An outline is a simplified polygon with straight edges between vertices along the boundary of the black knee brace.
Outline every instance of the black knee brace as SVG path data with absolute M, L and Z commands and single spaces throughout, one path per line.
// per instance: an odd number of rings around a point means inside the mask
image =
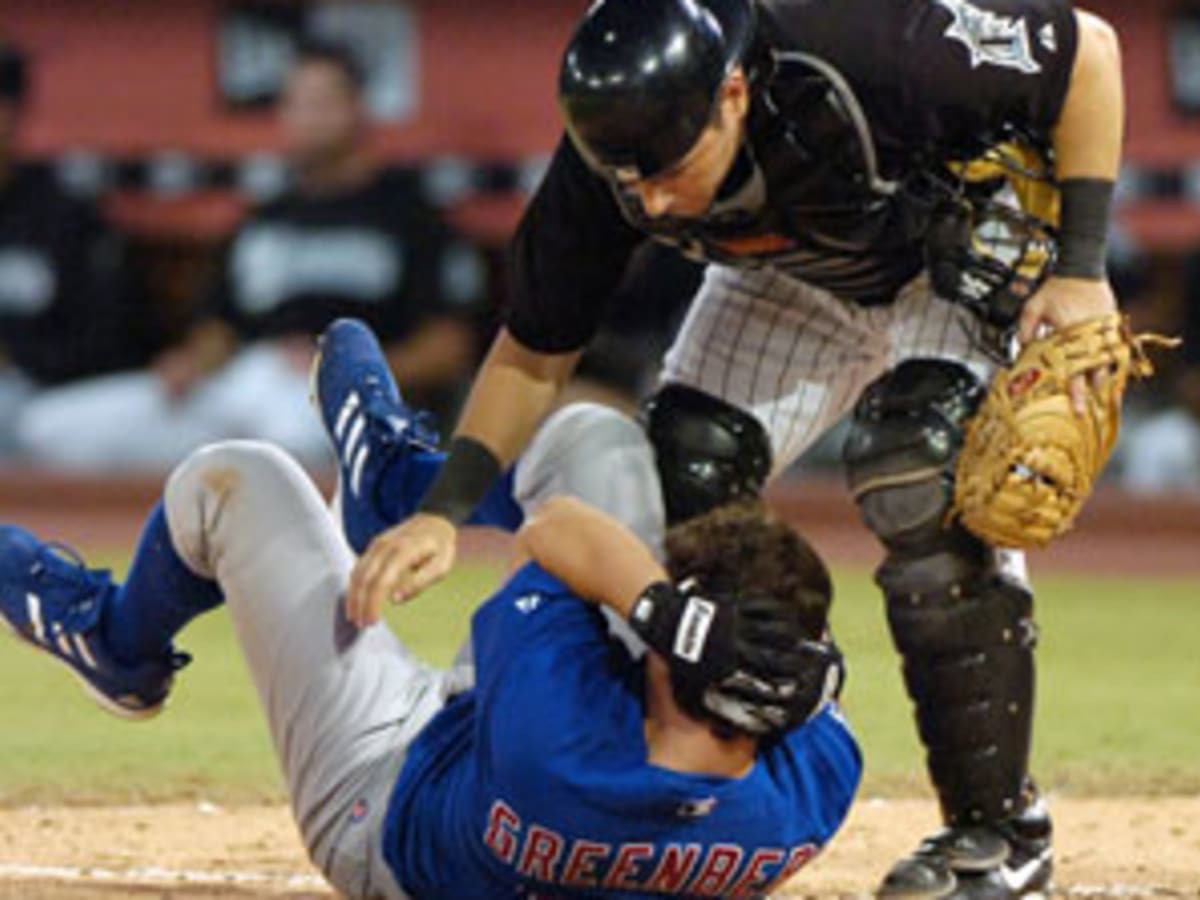
M 904 661 L 904 680 L 913 703 L 932 781 L 938 791 L 945 819 L 953 825 L 1001 819 L 1021 810 L 1030 746 L 1034 679 L 1032 597 L 1025 587 L 996 571 L 994 550 L 959 526 L 945 523 L 953 493 L 953 467 L 962 438 L 962 427 L 982 397 L 983 386 L 963 365 L 939 360 L 907 361 L 870 386 L 857 405 L 845 452 L 849 481 L 864 520 L 888 551 L 875 576 L 886 597 L 890 630 Z

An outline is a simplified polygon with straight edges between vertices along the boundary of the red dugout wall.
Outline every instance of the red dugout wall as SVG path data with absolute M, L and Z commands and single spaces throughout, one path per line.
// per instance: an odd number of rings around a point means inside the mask
M 42 156 L 76 148 L 125 156 L 178 150 L 216 159 L 272 149 L 275 143 L 269 114 L 228 111 L 219 99 L 215 79 L 216 27 L 223 0 L 5 0 L 0 6 L 0 32 L 23 45 L 37 60 L 36 88 L 24 137 L 29 151 Z M 380 129 L 379 148 L 388 157 L 402 161 L 446 153 L 487 160 L 521 160 L 550 150 L 559 130 L 552 89 L 559 51 L 585 0 L 411 0 L 417 23 L 420 82 L 416 115 L 410 123 Z M 1123 38 L 1129 105 L 1128 159 L 1134 164 L 1179 171 L 1200 161 L 1200 119 L 1186 117 L 1172 106 L 1168 77 L 1168 16 L 1180 4 L 1174 0 L 1144 0 L 1137 4 L 1098 0 L 1090 6 L 1116 24 Z M 1127 225 L 1150 244 L 1179 249 L 1200 243 L 1200 207 L 1181 198 L 1130 205 L 1124 212 Z

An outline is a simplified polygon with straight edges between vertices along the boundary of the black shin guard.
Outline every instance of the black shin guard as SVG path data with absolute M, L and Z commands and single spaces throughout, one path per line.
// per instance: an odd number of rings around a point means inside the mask
M 1032 597 L 1025 587 L 997 572 L 994 551 L 962 528 L 945 522 L 952 495 L 953 466 L 962 437 L 962 425 L 981 397 L 982 386 L 964 366 L 944 361 L 918 360 L 903 364 L 869 387 L 858 405 L 846 450 L 849 479 L 864 520 L 889 551 L 875 576 L 885 595 L 893 640 L 903 658 L 905 683 L 913 702 L 930 773 L 947 823 L 958 825 L 997 821 L 1021 811 L 1029 755 L 1034 690 Z
M 1032 598 L 1027 589 L 985 568 L 962 578 L 957 570 L 963 560 L 936 556 L 907 561 L 890 555 L 876 575 L 888 601 L 888 617 L 894 641 L 904 660 L 904 680 L 915 705 L 921 739 L 927 750 L 927 763 L 947 822 L 955 825 L 995 821 L 1021 811 L 1030 748 L 1034 686 Z

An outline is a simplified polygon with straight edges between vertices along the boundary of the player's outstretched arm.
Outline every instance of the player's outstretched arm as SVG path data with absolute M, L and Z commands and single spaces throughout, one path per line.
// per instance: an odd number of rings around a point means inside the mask
M 667 579 L 667 574 L 648 549 L 635 535 L 614 519 L 577 499 L 563 496 L 549 499 L 516 533 L 517 551 L 525 554 L 562 581 L 579 597 L 611 608 L 627 619 L 635 602 L 648 586 Z
M 1020 339 L 1025 344 L 1034 338 L 1043 324 L 1059 329 L 1116 311 L 1116 300 L 1105 273 L 1106 240 L 1112 195 L 1120 164 L 1125 113 L 1119 42 L 1113 29 L 1103 20 L 1085 12 L 1076 12 L 1079 34 L 1077 51 L 1064 104 L 1053 133 L 1056 175 L 1062 195 L 1059 252 L 1054 274 L 1026 304 L 1020 322 Z M 1080 415 L 1086 410 L 1086 380 L 1080 375 L 1070 386 L 1073 406 Z M 1095 386 L 1104 375 L 1098 372 L 1092 375 Z
M 580 353 L 544 354 L 525 347 L 503 329 L 498 335 L 475 381 L 445 462 L 416 515 L 378 536 L 361 556 L 352 574 L 346 601 L 347 616 L 362 628 L 378 622 L 385 602 L 406 602 L 443 577 L 454 564 L 457 527 L 469 516 L 503 469 L 514 461 L 530 440 L 576 366 Z

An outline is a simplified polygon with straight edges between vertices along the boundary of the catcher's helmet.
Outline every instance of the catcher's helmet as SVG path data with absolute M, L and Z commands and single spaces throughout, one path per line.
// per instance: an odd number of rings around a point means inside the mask
M 559 80 L 559 101 L 571 139 L 592 168 L 629 171 L 636 178 L 652 176 L 678 162 L 688 153 L 712 118 L 721 84 L 745 53 L 753 33 L 754 13 L 752 0 L 597 0 L 579 25 L 564 54 Z

